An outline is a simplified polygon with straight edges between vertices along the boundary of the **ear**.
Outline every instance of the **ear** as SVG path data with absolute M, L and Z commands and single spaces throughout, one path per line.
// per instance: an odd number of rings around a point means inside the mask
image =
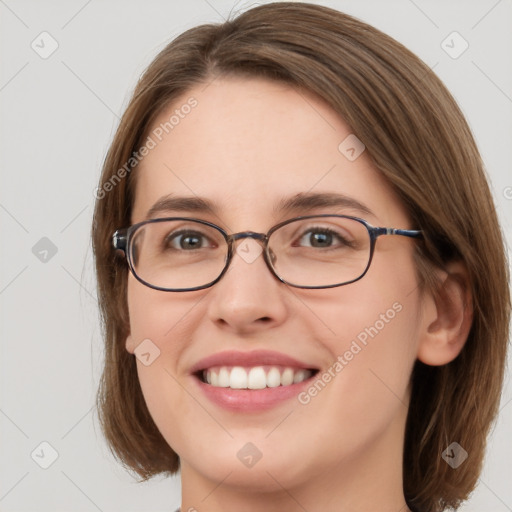
M 460 262 L 451 262 L 444 271 L 439 271 L 440 283 L 439 291 L 435 296 L 429 293 L 424 296 L 423 327 L 420 337 L 417 358 L 426 365 L 437 366 L 444 365 L 454 360 L 462 350 L 467 340 L 473 320 L 473 307 L 468 274 L 465 266 Z
M 133 355 L 137 345 L 134 341 L 134 340 L 130 333 L 127 337 L 125 344 L 125 347 L 127 351 L 131 354 Z

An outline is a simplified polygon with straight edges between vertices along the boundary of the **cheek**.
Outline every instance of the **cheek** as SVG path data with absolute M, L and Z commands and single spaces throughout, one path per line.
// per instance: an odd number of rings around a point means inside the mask
M 322 320 L 323 330 L 317 329 L 317 333 L 330 348 L 331 353 L 342 354 L 351 348 L 352 342 L 357 342 L 362 348 L 373 347 L 366 357 L 375 352 L 379 360 L 386 360 L 385 354 L 378 352 L 382 350 L 391 353 L 404 353 L 409 359 L 414 352 L 415 346 L 414 341 L 417 337 L 419 306 L 417 282 L 415 270 L 411 255 L 388 254 L 384 251 L 375 258 L 368 272 L 361 280 L 343 287 L 324 290 L 305 299 L 311 310 Z M 357 345 L 352 352 L 357 352 Z
M 186 296 L 175 293 L 168 293 L 154 290 L 140 283 L 130 276 L 128 284 L 128 306 L 130 322 L 130 333 L 135 345 L 149 338 L 162 352 L 177 351 L 186 344 L 186 334 L 193 322 L 194 307 L 200 299 L 199 295 L 194 295 L 189 291 Z
M 405 420 L 408 408 L 409 381 L 415 358 L 415 335 L 413 323 L 409 320 L 414 308 L 408 303 L 388 302 L 387 296 L 380 307 L 375 304 L 353 309 L 349 307 L 338 315 L 337 337 L 326 343 L 334 361 L 327 369 L 320 373 L 312 384 L 299 398 L 303 417 L 315 418 L 315 428 L 328 442 L 329 453 L 324 454 L 325 460 L 333 464 L 343 455 L 360 452 L 394 425 Z M 286 436 L 279 440 L 286 445 Z M 296 414 L 297 421 L 301 416 Z
M 175 365 L 189 345 L 190 333 L 195 320 L 193 318 L 194 304 L 198 301 L 197 297 L 184 298 L 175 294 L 168 294 L 150 289 L 130 277 L 128 285 L 128 306 L 130 318 L 130 333 L 129 350 L 137 355 L 137 368 L 140 385 L 149 410 L 157 426 L 164 424 L 173 425 L 174 421 L 169 421 L 177 409 L 181 416 L 188 406 L 180 385 L 174 377 L 177 373 Z M 165 412 L 165 418 L 159 417 Z
M 319 376 L 320 380 L 329 382 L 322 389 L 322 383 L 318 383 L 319 393 L 313 389 L 304 398 L 303 402 L 309 401 L 307 407 L 311 407 L 311 414 L 319 418 L 327 416 L 321 411 L 328 403 L 331 410 L 331 418 L 337 418 L 336 427 L 344 430 L 344 435 L 356 444 L 358 439 L 375 437 L 397 415 L 405 414 L 407 410 L 410 377 L 416 357 L 419 334 L 417 321 L 419 304 L 413 264 L 407 259 L 395 262 L 381 258 L 363 279 L 323 298 L 323 306 L 319 302 L 317 310 L 323 310 L 323 322 L 330 327 L 331 335 L 323 337 L 323 343 L 328 347 L 334 361 L 328 371 Z M 325 429 L 335 435 L 332 425 L 326 421 Z M 350 418 L 350 425 L 345 421 Z

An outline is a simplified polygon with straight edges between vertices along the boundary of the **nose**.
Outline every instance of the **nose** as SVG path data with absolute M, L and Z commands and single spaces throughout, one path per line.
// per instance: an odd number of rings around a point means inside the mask
M 208 316 L 210 320 L 223 330 L 238 334 L 247 334 L 279 326 L 285 321 L 289 311 L 287 285 L 279 281 L 270 271 L 265 262 L 263 254 L 263 240 L 255 237 L 245 237 L 233 242 L 233 256 L 229 268 L 221 279 L 212 288 L 208 296 Z

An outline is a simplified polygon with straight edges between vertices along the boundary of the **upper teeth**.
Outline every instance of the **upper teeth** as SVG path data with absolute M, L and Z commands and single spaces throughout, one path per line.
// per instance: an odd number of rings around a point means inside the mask
M 233 389 L 263 389 L 266 387 L 271 387 L 286 386 L 304 381 L 312 375 L 311 370 L 286 368 L 274 366 L 261 366 L 249 368 L 239 367 L 241 366 L 229 367 L 214 367 L 203 371 L 203 376 L 207 383 L 217 387 L 229 387 Z

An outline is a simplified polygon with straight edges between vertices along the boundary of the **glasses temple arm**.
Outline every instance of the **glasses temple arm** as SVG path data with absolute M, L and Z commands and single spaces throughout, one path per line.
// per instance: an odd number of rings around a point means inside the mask
M 418 238 L 423 236 L 423 234 L 421 230 L 412 230 L 400 229 L 386 228 L 387 232 L 386 234 L 400 235 L 403 236 L 414 238 Z
M 401 229 L 381 227 L 374 229 L 374 236 L 378 237 L 382 235 L 397 235 L 404 236 L 412 238 L 422 238 L 424 233 L 420 230 L 413 230 Z

